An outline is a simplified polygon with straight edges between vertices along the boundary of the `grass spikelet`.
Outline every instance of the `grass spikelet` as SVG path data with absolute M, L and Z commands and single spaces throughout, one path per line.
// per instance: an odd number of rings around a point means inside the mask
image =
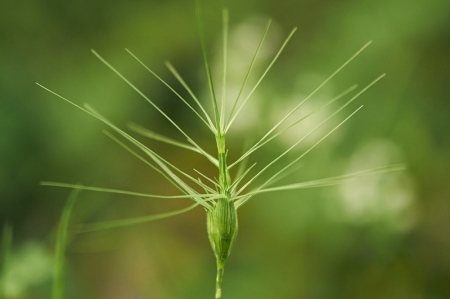
M 280 179 L 301 166 L 299 161 L 348 121 L 362 106 L 344 116 L 340 116 L 344 109 L 383 77 L 383 74 L 361 89 L 309 132 L 270 162 L 255 171 L 256 162 L 247 167 L 247 162 L 252 154 L 271 141 L 302 122 L 303 120 L 339 100 L 346 97 L 357 89 L 356 85 L 352 86 L 327 103 L 286 127 L 279 129 L 298 109 L 359 55 L 371 42 L 366 43 L 305 98 L 292 109 L 234 162 L 228 163 L 227 133 L 247 102 L 288 44 L 297 29 L 295 28 L 288 34 L 278 51 L 260 75 L 247 95 L 243 94 L 254 65 L 270 27 L 271 21 L 269 20 L 257 46 L 237 95 L 232 101 L 230 111 L 225 111 L 227 66 L 228 25 L 228 10 L 223 10 L 223 57 L 222 90 L 217 94 L 214 85 L 204 37 L 200 4 L 196 1 L 196 13 L 205 69 L 212 106 L 212 113 L 207 110 L 173 65 L 165 62 L 169 71 L 188 93 L 195 105 L 189 104 L 190 100 L 186 99 L 152 70 L 130 50 L 126 50 L 134 59 L 179 98 L 208 129 L 213 134 L 218 153 L 212 154 L 207 152 L 172 119 L 118 70 L 99 54 L 93 50 L 94 55 L 173 125 L 186 141 L 181 142 L 144 128 L 134 123 L 129 124 L 130 129 L 141 136 L 174 146 L 182 150 L 195 152 L 208 160 L 217 171 L 217 178 L 211 178 L 196 170 L 195 171 L 201 178 L 193 177 L 115 125 L 89 105 L 80 106 L 51 90 L 37 83 L 42 88 L 102 122 L 109 130 L 104 133 L 131 154 L 161 175 L 178 190 L 179 194 L 170 196 L 144 193 L 101 187 L 86 186 L 78 184 L 42 182 L 41 185 L 97 192 L 103 192 L 153 198 L 187 198 L 192 201 L 191 205 L 179 210 L 166 213 L 135 218 L 84 224 L 80 232 L 115 228 L 137 224 L 178 215 L 200 206 L 205 210 L 207 221 L 207 232 L 217 263 L 217 271 L 215 299 L 222 297 L 221 284 L 223 280 L 224 268 L 237 237 L 238 229 L 238 210 L 253 197 L 263 193 L 338 185 L 364 176 L 402 170 L 402 165 L 387 166 L 354 173 L 286 185 L 275 185 Z M 279 164 L 283 157 L 296 149 L 298 145 L 332 119 L 338 117 L 342 120 L 311 146 L 263 182 L 249 190 L 263 173 L 270 171 L 274 164 Z M 63 255 L 68 219 L 76 192 L 65 207 L 58 234 L 59 269 L 54 271 L 62 274 L 63 264 Z M 230 169 L 239 164 L 236 175 L 230 176 Z M 55 275 L 56 285 L 62 284 L 60 275 Z M 53 291 L 60 294 L 58 289 Z M 198 193 L 198 189 L 205 190 Z

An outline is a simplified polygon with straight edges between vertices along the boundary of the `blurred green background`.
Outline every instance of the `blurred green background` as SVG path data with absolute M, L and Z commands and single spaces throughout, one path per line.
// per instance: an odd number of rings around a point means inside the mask
M 284 183 L 305 181 L 395 163 L 407 163 L 407 171 L 362 179 L 341 186 L 275 193 L 256 197 L 239 211 L 240 232 L 226 270 L 223 288 L 224 298 L 450 298 L 450 102 L 448 97 L 450 73 L 450 2 L 445 0 L 305 1 L 226 1 L 203 2 L 205 32 L 214 75 L 220 81 L 221 9 L 226 6 L 230 12 L 229 73 L 228 96 L 234 96 L 269 17 L 275 20 L 249 83 L 254 84 L 291 29 L 297 26 L 298 30 L 233 127 L 228 140 L 230 162 L 238 157 L 246 143 L 262 135 L 367 41 L 375 42 L 303 107 L 298 115 L 306 114 L 355 83 L 363 87 L 385 71 L 388 75 L 333 121 L 300 145 L 271 171 L 295 158 L 362 103 L 365 108 L 305 157 L 301 168 Z M 126 46 L 183 95 L 187 95 L 163 64 L 169 59 L 204 102 L 209 103 L 194 10 L 194 1 L 43 1 L 5 0 L 0 5 L 0 221 L 13 223 L 14 237 L 9 271 L 4 279 L 7 298 L 50 298 L 55 228 L 70 190 L 39 186 L 40 181 L 67 182 L 152 193 L 176 194 L 175 190 L 158 175 L 101 133 L 105 126 L 35 85 L 36 81 L 79 104 L 88 103 L 124 129 L 129 120 L 182 141 L 176 130 L 135 92 L 90 53 L 92 47 L 112 63 L 212 154 L 215 146 L 213 137 L 176 97 L 123 50 Z M 67 251 L 67 298 L 213 298 L 216 263 L 206 235 L 205 214 L 200 208 L 183 215 L 133 227 L 73 236 Z M 154 200 L 82 191 L 71 220 L 72 224 L 153 214 L 187 206 L 189 200 Z M 254 154 L 251 159 L 260 169 L 336 109 L 335 105 L 306 121 Z M 202 157 L 152 141 L 145 141 L 150 147 L 190 173 L 194 167 L 214 176 L 215 172 Z

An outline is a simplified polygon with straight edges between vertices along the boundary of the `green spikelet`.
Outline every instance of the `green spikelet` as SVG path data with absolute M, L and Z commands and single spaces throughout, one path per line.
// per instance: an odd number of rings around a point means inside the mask
M 238 232 L 238 225 L 237 212 L 234 205 L 234 202 L 225 197 L 219 199 L 211 210 L 207 212 L 207 229 L 208 235 L 211 245 L 216 257 L 217 265 L 216 294 L 216 298 L 221 298 L 221 290 L 220 286 L 222 281 L 225 263 L 230 253 Z
M 169 217 L 186 212 L 196 207 L 202 207 L 207 213 L 207 233 L 216 258 L 217 270 L 215 299 L 222 298 L 221 289 L 225 264 L 229 256 L 237 236 L 238 230 L 237 210 L 256 195 L 273 192 L 330 186 L 341 184 L 363 176 L 403 170 L 404 165 L 391 165 L 352 173 L 286 185 L 270 186 L 292 171 L 296 164 L 353 116 L 362 106 L 356 109 L 331 129 L 321 138 L 268 178 L 260 182 L 256 181 L 276 163 L 282 162 L 282 158 L 292 151 L 309 136 L 323 126 L 384 76 L 383 74 L 364 87 L 322 121 L 310 129 L 307 134 L 262 167 L 256 172 L 250 172 L 256 164 L 246 167 L 249 156 L 269 142 L 300 123 L 305 119 L 327 107 L 357 88 L 356 84 L 317 109 L 296 120 L 291 118 L 299 108 L 343 69 L 371 43 L 370 40 L 331 74 L 314 90 L 286 114 L 248 149 L 231 164 L 227 163 L 228 150 L 226 146 L 226 134 L 254 92 L 278 58 L 296 30 L 292 30 L 254 85 L 246 95 L 247 83 L 271 24 L 269 20 L 261 37 L 238 93 L 232 100 L 231 111 L 226 111 L 226 100 L 228 25 L 228 10 L 223 10 L 223 54 L 222 97 L 218 99 L 208 58 L 201 17 L 200 0 L 196 0 L 196 10 L 199 32 L 213 113 L 209 113 L 172 64 L 165 63 L 169 70 L 184 88 L 198 106 L 198 111 L 185 98 L 154 72 L 130 51 L 126 50 L 134 59 L 165 85 L 190 109 L 215 137 L 217 148 L 217 158 L 207 152 L 167 114 L 119 71 L 96 52 L 92 51 L 101 61 L 163 116 L 188 142 L 182 142 L 159 134 L 134 124 L 130 126 L 133 131 L 145 137 L 200 154 L 210 162 L 218 173 L 218 177 L 213 179 L 194 169 L 205 181 L 196 178 L 182 170 L 141 142 L 115 125 L 89 105 L 80 106 L 38 83 L 37 85 L 102 122 L 115 133 L 106 132 L 107 136 L 130 153 L 162 176 L 181 193 L 176 195 L 149 194 L 131 191 L 83 185 L 51 182 L 42 182 L 43 185 L 91 191 L 121 194 L 152 198 L 189 198 L 195 203 L 185 208 L 160 214 L 101 222 L 84 225 L 80 232 L 93 231 L 121 227 Z M 59 266 L 55 267 L 56 295 L 62 296 L 65 238 L 68 215 L 61 222 L 62 233 L 58 234 L 60 258 Z M 283 126 L 289 117 L 293 123 Z M 235 167 L 238 168 L 231 176 L 229 171 Z M 129 144 L 123 142 L 117 135 L 126 140 Z M 200 188 L 205 192 L 198 192 Z

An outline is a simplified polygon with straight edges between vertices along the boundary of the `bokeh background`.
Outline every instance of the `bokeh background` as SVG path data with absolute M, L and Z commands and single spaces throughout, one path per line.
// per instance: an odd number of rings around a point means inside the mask
M 406 171 L 365 178 L 336 187 L 280 192 L 255 197 L 239 211 L 240 232 L 227 266 L 223 286 L 224 298 L 450 298 L 450 106 L 448 97 L 450 73 L 450 2 L 445 0 L 305 1 L 226 1 L 203 2 L 203 18 L 208 49 L 216 79 L 220 82 L 221 60 L 221 8 L 229 7 L 230 25 L 228 94 L 231 99 L 242 81 L 267 20 L 272 17 L 274 22 L 249 81 L 254 84 L 293 27 L 299 29 L 233 126 L 228 141 L 230 162 L 237 158 L 246 146 L 261 136 L 366 42 L 373 39 L 373 44 L 299 110 L 298 117 L 310 112 L 355 83 L 362 87 L 386 71 L 387 76 L 275 166 L 274 171 L 299 155 L 361 104 L 365 107 L 302 160 L 301 168 L 283 182 L 298 182 L 397 163 L 406 163 Z M 92 47 L 123 73 L 212 154 L 215 146 L 213 136 L 178 99 L 123 50 L 126 46 L 183 95 L 187 95 L 163 64 L 169 59 L 208 108 L 210 103 L 194 11 L 194 1 L 52 1 L 6 1 L 0 4 L 0 223 L 11 223 L 14 231 L 11 262 L 3 280 L 6 298 L 50 298 L 55 240 L 55 228 L 70 190 L 39 186 L 40 181 L 66 182 L 160 194 L 177 194 L 160 176 L 101 133 L 105 126 L 35 85 L 36 81 L 79 104 L 88 103 L 122 128 L 132 121 L 183 142 L 182 136 L 145 101 L 90 53 Z M 177 217 L 121 229 L 71 236 L 67 252 L 66 298 L 213 298 L 216 264 L 206 235 L 205 214 L 200 208 Z M 71 228 L 80 223 L 153 214 L 187 206 L 189 200 L 155 200 L 82 191 L 71 219 Z M 306 121 L 251 156 L 250 162 L 261 168 L 339 107 L 333 105 Z M 214 177 L 214 169 L 200 156 L 142 138 L 146 144 L 189 173 L 195 167 Z

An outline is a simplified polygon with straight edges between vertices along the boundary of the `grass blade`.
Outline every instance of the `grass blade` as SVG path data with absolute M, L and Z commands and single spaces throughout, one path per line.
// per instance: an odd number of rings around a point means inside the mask
M 67 242 L 67 233 L 69 222 L 70 216 L 74 206 L 75 202 L 80 190 L 73 190 L 68 199 L 64 207 L 57 231 L 57 235 L 55 255 L 55 260 L 53 276 L 52 299 L 63 299 L 64 297 L 65 261 L 65 254 Z
M 268 182 L 268 186 L 275 184 L 276 182 L 281 180 L 286 177 L 294 173 L 304 166 L 304 164 L 303 163 L 299 163 L 299 165 L 296 165 L 296 166 L 281 174 L 275 178 L 269 183 Z
M 247 194 L 244 196 L 250 195 L 254 195 L 263 193 L 290 190 L 310 188 L 323 187 L 328 186 L 332 186 L 345 183 L 365 176 L 381 174 L 389 172 L 400 171 L 407 169 L 402 163 L 394 165 L 383 167 L 369 169 L 349 174 L 337 176 L 321 179 L 298 183 L 281 186 L 270 188 L 261 189 Z
M 141 193 L 130 191 L 114 189 L 98 187 L 90 186 L 86 186 L 78 184 L 73 184 L 54 182 L 50 182 L 44 181 L 39 184 L 43 186 L 48 186 L 66 188 L 89 191 L 109 193 L 118 194 L 130 195 L 140 197 L 144 197 L 164 199 L 191 199 L 194 195 L 176 195 L 172 196 L 160 195 Z M 203 198 L 204 197 L 211 197 L 212 199 L 217 198 L 210 194 L 199 194 L 194 196 L 195 197 Z
M 181 179 L 170 170 L 167 166 L 169 166 L 190 179 L 201 187 L 206 187 L 200 184 L 199 182 L 176 167 L 161 157 L 153 151 L 142 144 L 125 132 L 114 125 L 105 118 L 94 109 L 88 105 L 85 106 L 91 114 L 114 130 L 118 133 L 136 146 L 149 156 L 156 164 L 163 169 L 166 174 L 167 174 L 180 186 L 189 194 L 194 195 L 199 194 L 195 191 Z M 194 200 L 208 209 L 210 205 L 204 201 L 197 198 L 193 198 Z M 207 185 L 206 188 L 210 188 Z
M 259 85 L 273 65 L 289 41 L 297 29 L 298 28 L 294 28 L 290 33 L 275 56 L 260 78 L 257 82 L 253 88 L 244 100 L 234 116 L 232 118 L 230 122 L 228 123 L 226 131 L 228 131 L 228 130 L 248 100 Z
M 198 28 L 200 39 L 205 67 L 207 76 L 210 93 L 212 102 L 215 119 L 216 124 L 216 128 L 218 132 L 218 135 L 221 135 L 220 115 L 218 109 L 216 96 L 214 88 L 214 85 L 212 77 L 206 49 L 206 43 L 203 30 L 203 26 L 201 18 L 201 7 L 198 0 L 196 2 L 196 16 L 198 24 Z
M 187 144 L 180 142 L 147 129 L 135 123 L 130 123 L 128 126 L 129 129 L 145 137 L 158 141 L 165 143 L 182 148 L 199 153 L 201 152 L 196 148 Z
M 369 41 L 354 54 L 346 61 L 335 71 L 326 79 L 314 90 L 301 102 L 289 113 L 282 119 L 280 120 L 278 124 L 271 129 L 268 134 L 269 134 L 274 130 L 280 125 L 296 111 L 308 100 L 315 94 L 325 85 L 344 68 L 353 60 L 364 50 L 373 42 Z
M 204 152 L 199 145 L 192 140 L 170 117 L 166 114 L 152 101 L 144 94 L 134 85 L 124 76 L 95 51 L 91 50 L 94 55 L 103 63 L 115 73 L 126 83 L 133 89 L 148 102 L 162 115 L 183 135 L 194 144 L 195 147 L 199 149 L 202 153 Z
M 256 143 L 244 154 L 238 159 L 229 166 L 230 169 L 246 158 L 251 154 L 266 144 L 286 131 L 291 128 L 298 124 L 310 116 L 322 110 L 333 103 L 341 98 L 356 88 L 358 86 L 354 85 L 349 88 L 325 104 L 317 109 L 313 111 L 296 121 L 292 124 L 275 134 L 271 137 L 269 139 L 265 140 L 273 131 L 280 123 L 278 124 L 270 130 Z M 355 97 L 348 101 L 348 104 L 357 98 Z M 294 109 L 298 109 L 297 107 Z
M 229 20 L 228 11 L 227 9 L 223 9 L 222 13 L 223 27 L 223 74 L 222 91 L 221 108 L 220 112 L 221 112 L 220 120 L 221 124 L 221 131 L 223 132 L 225 128 L 225 112 L 226 92 L 226 88 L 227 66 L 227 58 L 228 36 L 228 30 Z
M 206 155 L 209 160 L 214 164 L 215 164 L 217 167 L 218 163 L 217 159 L 205 152 L 201 152 L 200 150 L 195 147 L 172 139 L 159 134 L 145 128 L 134 123 L 128 124 L 128 128 L 141 135 L 148 138 L 169 144 L 195 152 L 201 154 L 205 156 Z
M 184 196 L 179 196 L 178 198 L 189 198 L 197 202 L 204 202 L 203 197 L 206 197 L 207 202 L 208 201 L 221 197 L 216 195 L 210 194 L 199 194 L 192 189 L 191 188 L 191 192 L 187 192 L 185 188 L 190 188 L 186 185 L 182 186 L 167 176 L 167 174 L 143 158 L 111 134 L 107 132 L 104 133 L 118 144 L 137 157 L 142 161 L 148 165 L 153 169 L 159 173 L 176 188 L 182 193 L 187 194 Z M 138 142 L 136 142 L 135 145 L 149 155 L 151 155 L 152 151 Z M 196 180 L 189 176 L 189 178 L 202 188 L 212 190 L 212 189 L 206 186 L 201 182 L 197 182 Z M 187 175 L 179 169 L 175 169 L 179 171 L 183 173 L 181 174 Z M 167 162 L 169 166 L 174 167 L 174 166 Z M 171 196 L 167 198 L 176 198 Z M 166 162 L 166 161 L 162 159 L 162 162 Z
M 364 106 L 360 106 L 359 108 L 352 113 L 346 118 L 336 126 L 323 137 L 296 159 L 295 159 L 282 169 L 276 173 L 257 189 L 258 190 L 262 189 L 266 185 L 268 184 L 274 179 L 280 175 L 303 157 L 318 145 L 341 126 Z M 238 191 L 238 194 L 242 192 L 252 181 L 269 167 L 283 156 L 310 134 L 310 133 L 303 138 L 292 146 L 282 154 L 275 159 L 271 162 L 264 168 L 245 185 Z M 244 205 L 245 201 L 238 203 L 237 207 Z
M 99 114 L 94 110 L 88 106 L 87 107 L 88 109 L 81 107 L 62 96 L 38 83 L 35 83 L 39 86 L 63 100 L 74 106 L 97 119 L 107 125 L 137 146 L 152 158 L 152 160 L 156 162 L 174 181 L 190 195 L 194 195 L 199 194 L 190 187 L 182 180 L 171 171 L 167 167 L 159 158 L 155 156 L 156 154 L 123 131 L 118 128 L 111 123 L 106 119 Z M 210 205 L 202 199 L 196 199 L 194 196 L 193 200 L 202 205 L 206 209 L 210 209 Z M 188 139 L 189 142 L 192 139 Z
M 155 73 L 136 56 L 129 50 L 127 49 L 125 50 L 139 63 L 155 77 L 161 82 L 165 85 L 184 103 L 199 117 L 201 121 L 203 121 L 208 128 L 213 132 L 214 132 L 213 128 L 210 125 L 190 104 L 177 92 L 164 80 Z
M 191 96 L 200 108 L 203 113 L 205 116 L 210 126 L 213 130 L 213 134 L 217 134 L 217 131 L 208 114 L 198 99 L 181 76 L 170 62 L 166 62 L 165 65 L 174 76 L 186 90 Z
M 115 142 L 123 148 L 143 162 L 157 172 L 162 175 L 165 179 L 182 193 L 186 194 L 188 193 L 184 190 L 175 182 L 169 177 L 164 172 L 154 165 L 138 154 L 114 136 L 108 132 L 104 131 L 105 134 Z
M 251 61 L 250 65 L 243 82 L 236 98 L 233 104 L 231 111 L 227 120 L 227 126 L 226 131 L 228 131 L 230 124 L 230 120 L 232 117 L 243 90 L 246 84 L 252 70 L 257 57 L 260 51 L 262 45 L 264 41 L 269 29 L 271 24 L 271 20 L 270 19 L 267 23 L 266 27 L 255 52 Z
M 76 104 L 64 97 L 51 90 L 36 82 L 36 84 L 45 90 L 63 100 L 95 118 L 113 128 L 114 128 L 116 127 L 108 122 L 105 122 L 105 120 L 98 117 L 98 116 L 84 108 Z M 106 132 L 107 135 L 132 153 L 142 161 L 151 167 L 156 171 L 163 175 L 166 179 L 173 184 L 178 188 L 180 188 L 160 170 L 150 163 L 144 159 L 127 147 L 110 134 Z M 118 131 L 119 129 L 116 128 Z
M 236 192 L 235 191 L 238 185 L 243 179 L 257 163 L 255 163 L 252 165 L 241 174 L 237 177 L 237 178 L 232 184 L 230 187 L 231 188 L 231 192 L 232 194 Z
M 116 228 L 124 227 L 162 219 L 181 214 L 193 209 L 200 204 L 196 203 L 186 208 L 177 210 L 170 212 L 154 215 L 117 220 L 86 224 L 82 225 L 80 232 L 83 233 Z
M 220 187 L 220 185 L 216 182 L 210 178 L 208 177 L 207 176 L 196 169 L 193 169 L 193 170 L 208 181 L 212 183 L 216 188 L 216 189 Z

